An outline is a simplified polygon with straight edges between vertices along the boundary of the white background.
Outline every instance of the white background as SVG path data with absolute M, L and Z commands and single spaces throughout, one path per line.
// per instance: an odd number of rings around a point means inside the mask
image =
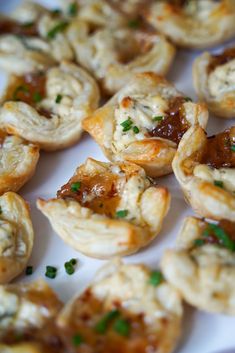
M 61 152 L 47 153 L 42 152 L 35 175 L 19 193 L 30 203 L 32 216 L 35 232 L 35 242 L 32 256 L 29 263 L 34 266 L 34 274 L 26 278 L 22 275 L 17 281 L 30 281 L 44 276 L 46 264 L 56 266 L 59 270 L 56 279 L 47 281 L 57 292 L 62 300 L 66 301 L 85 288 L 92 279 L 96 271 L 104 262 L 86 257 L 78 253 L 65 244 L 52 230 L 48 220 L 35 208 L 35 202 L 38 197 L 47 199 L 54 196 L 61 185 L 67 182 L 77 167 L 89 157 L 105 160 L 99 147 L 89 136 L 85 134 L 76 146 Z M 185 305 L 185 315 L 183 323 L 183 335 L 180 343 L 175 353 L 214 353 L 222 349 L 231 349 L 231 353 L 235 353 L 235 318 L 218 315 L 213 315 L 197 311 Z M 165 248 L 174 246 L 174 241 L 183 218 L 187 215 L 193 215 L 192 211 L 186 204 L 174 176 L 159 178 L 159 183 L 168 187 L 172 195 L 172 202 L 170 211 L 167 217 L 162 231 L 155 241 L 137 254 L 127 257 L 124 261 L 134 263 L 143 262 L 153 267 L 157 267 L 161 255 Z M 192 85 L 192 62 L 199 52 L 194 52 L 179 51 L 168 77 L 185 95 L 196 99 Z M 217 132 L 234 123 L 234 119 L 228 122 L 210 116 L 208 128 L 209 134 Z M 63 263 L 73 257 L 78 258 L 78 266 L 76 272 L 73 276 L 68 276 L 64 270 Z M 10 11 L 20 0 L 0 0 L 0 12 Z M 6 75 L 0 71 L 0 89 L 2 90 L 6 82 Z M 39 2 L 52 7 L 58 5 L 55 0 L 42 0 Z M 219 47 L 213 50 L 218 51 Z

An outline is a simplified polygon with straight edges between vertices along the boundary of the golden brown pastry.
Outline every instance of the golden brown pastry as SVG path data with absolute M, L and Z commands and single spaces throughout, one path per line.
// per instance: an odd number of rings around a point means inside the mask
M 146 11 L 146 18 L 158 31 L 163 33 L 179 46 L 190 48 L 206 48 L 221 43 L 234 36 L 235 32 L 235 4 L 234 0 L 221 0 L 217 1 L 211 0 L 159 0 L 154 2 Z
M 1 344 L 0 342 L 0 352 L 3 353 L 55 353 L 50 349 L 49 351 L 47 350 L 39 344 L 30 342 L 31 343 L 24 343 L 6 344 Z
M 36 330 L 41 329 L 48 322 L 55 318 L 62 306 L 62 303 L 52 289 L 42 279 L 28 284 L 23 283 L 11 285 L 0 286 L 0 306 L 1 310 L 0 323 L 0 340 L 4 342 L 10 341 L 11 342 L 17 340 L 17 334 L 18 337 L 31 334 Z
M 173 351 L 178 341 L 181 331 L 181 322 L 183 311 L 180 295 L 166 282 L 159 271 L 152 271 L 143 265 L 126 265 L 118 261 L 108 264 L 101 269 L 93 283 L 89 286 L 85 292 L 68 303 L 59 315 L 57 323 L 69 347 L 75 340 L 78 344 L 78 351 L 102 353 L 111 352 L 146 353 L 147 349 L 153 353 L 169 353 Z
M 207 138 L 205 131 L 200 126 L 194 126 L 189 129 L 180 142 L 177 152 L 172 164 L 174 173 L 184 192 L 185 196 L 196 213 L 202 216 L 218 220 L 225 219 L 235 221 L 235 126 L 216 135 Z
M 17 191 L 33 176 L 39 157 L 39 147 L 30 143 L 17 136 L 12 135 L 8 135 L 4 132 L 0 130 L 0 194 L 9 191 Z
M 154 239 L 159 232 L 170 205 L 170 195 L 166 188 L 153 186 L 146 176 L 143 169 L 132 163 L 119 163 L 115 164 L 99 162 L 89 158 L 84 165 L 78 168 L 72 178 L 57 192 L 57 198 L 46 201 L 39 199 L 37 203 L 38 207 L 49 220 L 56 233 L 67 243 L 77 250 L 89 256 L 99 258 L 108 258 L 120 255 L 127 255 L 136 252 Z
M 235 118 L 235 74 L 234 76 L 235 68 L 235 48 L 232 47 L 219 54 L 215 55 L 205 52 L 196 59 L 193 66 L 193 80 L 195 89 L 200 100 L 205 101 L 209 109 L 214 114 L 222 118 Z
M 89 117 L 83 121 L 83 127 L 98 143 L 107 157 L 113 161 L 126 161 L 135 163 L 143 167 L 148 175 L 154 177 L 169 174 L 172 170 L 171 164 L 181 138 L 191 125 L 198 124 L 205 128 L 207 123 L 208 115 L 206 107 L 202 104 L 197 104 L 193 103 L 164 78 L 160 77 L 153 73 L 143 73 L 137 75 L 111 99 L 102 107 L 97 110 Z
M 0 197 L 0 284 L 4 284 L 9 282 L 23 271 L 26 266 L 32 251 L 34 239 L 34 233 L 28 205 L 26 203 L 20 196 L 12 192 L 8 192 L 1 196 Z
M 163 274 L 170 284 L 178 290 L 186 301 L 199 309 L 211 312 L 235 315 L 235 301 L 234 303 L 235 292 L 235 223 L 229 221 L 223 220 L 218 223 L 207 222 L 197 218 L 189 217 L 184 222 L 177 243 L 177 248 L 166 251 L 162 259 L 161 264 Z
M 55 66 L 47 71 L 43 72 L 28 73 L 22 76 L 12 76 L 2 101 L 5 102 L 0 110 L 0 127 L 5 129 L 9 132 L 21 136 L 27 140 L 39 145 L 42 149 L 51 151 L 65 148 L 77 142 L 82 134 L 82 120 L 90 114 L 97 108 L 99 100 L 99 89 L 94 79 L 86 72 L 75 64 L 66 62 L 62 62 L 59 66 Z
M 97 28 L 93 31 L 91 25 L 87 22 L 79 20 L 75 20 L 68 28 L 67 33 L 69 40 L 75 51 L 77 60 L 84 67 L 91 72 L 100 83 L 106 93 L 111 94 L 115 93 L 123 86 L 128 83 L 133 74 L 146 71 L 153 71 L 159 74 L 166 74 L 172 62 L 175 52 L 174 47 L 162 36 L 153 31 L 149 31 L 140 27 L 138 28 L 121 27 L 116 29 L 104 28 Z

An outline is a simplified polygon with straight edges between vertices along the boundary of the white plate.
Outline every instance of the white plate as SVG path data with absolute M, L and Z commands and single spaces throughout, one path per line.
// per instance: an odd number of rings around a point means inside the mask
M 36 238 L 32 255 L 29 264 L 34 266 L 34 274 L 29 277 L 22 276 L 17 280 L 27 282 L 44 276 L 46 265 L 52 265 L 59 268 L 57 279 L 47 281 L 57 292 L 62 300 L 66 301 L 76 293 L 82 291 L 92 279 L 96 271 L 105 262 L 86 257 L 78 253 L 65 244 L 52 230 L 48 220 L 35 208 L 35 202 L 38 197 L 47 199 L 54 196 L 59 188 L 68 181 L 77 167 L 89 157 L 105 160 L 100 148 L 88 135 L 84 135 L 78 145 L 64 151 L 52 153 L 42 153 L 37 168 L 36 173 L 32 179 L 19 193 L 30 203 Z M 235 318 L 221 315 L 214 315 L 197 311 L 186 305 L 185 316 L 183 324 L 183 337 L 175 353 L 214 353 L 224 349 L 231 353 L 235 353 Z M 173 175 L 159 179 L 159 183 L 168 187 L 172 195 L 172 201 L 171 208 L 164 225 L 162 232 L 152 244 L 136 254 L 125 258 L 125 261 L 135 263 L 142 262 L 156 268 L 162 253 L 168 247 L 173 247 L 175 239 L 184 216 L 194 214 L 184 201 L 182 193 Z M 193 60 L 200 52 L 179 51 L 168 78 L 181 90 L 188 96 L 196 99 L 192 84 L 192 75 L 191 70 Z M 232 125 L 235 121 L 226 122 L 210 116 L 208 130 L 209 134 L 222 130 L 227 126 Z M 79 264 L 76 273 L 72 276 L 65 275 L 63 263 L 73 257 L 78 258 Z M 19 0 L 0 0 L 0 12 L 12 10 Z M 39 2 L 52 7 L 58 5 L 57 0 L 42 0 Z M 6 77 L 4 73 L 0 71 L 0 89 L 4 86 Z

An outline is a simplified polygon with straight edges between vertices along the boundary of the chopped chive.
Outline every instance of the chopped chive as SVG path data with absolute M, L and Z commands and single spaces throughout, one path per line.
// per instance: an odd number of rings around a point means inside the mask
M 25 85 L 21 85 L 19 86 L 15 89 L 15 90 L 13 94 L 13 100 L 15 101 L 19 100 L 18 95 L 18 93 L 22 92 L 25 93 L 29 93 L 29 90 L 27 86 Z
M 57 268 L 56 268 L 52 266 L 46 266 L 46 269 L 45 276 L 49 278 L 54 279 L 56 277 L 57 273 Z
M 72 342 L 73 346 L 77 347 L 81 345 L 84 341 L 83 337 L 79 334 L 75 334 L 72 338 Z
M 190 97 L 186 97 L 184 98 L 186 102 L 192 102 L 192 99 Z
M 136 134 L 138 134 L 140 130 L 138 130 L 140 129 L 136 126 L 133 127 L 133 132 Z
M 129 336 L 130 330 L 130 323 L 126 320 L 122 318 L 120 318 L 116 320 L 113 326 L 113 328 L 116 332 L 122 336 L 126 337 Z
M 128 27 L 133 28 L 131 29 L 136 29 L 140 27 L 140 21 L 137 19 L 133 19 L 128 22 Z
M 109 312 L 110 313 L 105 314 L 103 318 L 99 321 L 98 322 L 95 327 L 95 331 L 100 334 L 104 334 L 107 331 L 108 327 L 109 324 L 120 315 L 120 312 L 117 310 L 115 309 Z
M 218 180 L 215 180 L 214 183 L 214 185 L 218 187 L 223 188 L 223 182 Z
M 206 242 L 202 239 L 197 239 L 194 241 L 194 245 L 198 247 L 203 246 L 205 243 Z
M 67 21 L 63 21 L 61 22 L 56 24 L 47 34 L 48 39 L 54 39 L 58 33 L 64 31 L 68 25 L 68 22 Z
M 220 244 L 228 249 L 228 250 L 235 251 L 235 241 L 231 240 L 228 234 L 222 228 L 215 224 L 210 223 L 208 226 L 209 230 L 213 231 L 213 232 L 217 238 L 220 242 Z
M 76 16 L 78 10 L 78 6 L 76 2 L 72 2 L 74 3 L 69 4 L 68 10 L 68 14 L 73 17 Z
M 231 146 L 231 151 L 234 152 L 235 152 L 235 144 Z
M 72 258 L 69 262 L 74 266 L 77 264 L 77 260 L 74 258 Z
M 133 123 L 130 117 L 128 117 L 128 119 L 124 121 L 120 124 L 123 128 L 123 132 L 129 131 L 132 127 Z
M 36 104 L 37 103 L 41 102 L 43 98 L 42 99 L 42 95 L 38 92 L 35 92 L 33 95 L 33 100 Z
M 116 212 L 116 217 L 119 218 L 125 218 L 128 214 L 128 210 L 120 210 Z
M 75 271 L 74 266 L 70 263 L 72 262 L 65 262 L 64 266 L 65 268 L 65 270 L 68 275 L 72 275 Z
M 163 277 L 162 273 L 159 271 L 152 271 L 150 275 L 149 283 L 153 286 L 157 286 L 160 285 L 164 278 Z
M 61 14 L 61 10 L 58 8 L 54 8 L 56 9 L 51 10 L 51 13 L 55 15 L 57 15 Z
M 56 97 L 55 101 L 58 105 L 60 103 L 63 97 L 61 94 L 58 94 Z
M 33 266 L 27 266 L 25 272 L 26 275 L 32 275 L 33 271 Z
M 153 119 L 153 121 L 162 121 L 164 117 L 162 116 L 155 116 L 151 119 Z
M 34 24 L 34 22 L 26 22 L 22 24 L 23 27 L 28 28 L 32 27 Z
M 71 186 L 71 191 L 76 192 L 81 188 L 81 182 L 74 182 L 76 183 L 72 183 Z

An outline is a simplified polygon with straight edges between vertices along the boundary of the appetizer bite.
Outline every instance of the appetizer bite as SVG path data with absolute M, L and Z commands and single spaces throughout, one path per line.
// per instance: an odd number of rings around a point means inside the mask
M 224 52 L 215 55 L 205 52 L 196 59 L 193 66 L 193 80 L 195 89 L 200 100 L 205 101 L 210 111 L 219 117 L 227 119 L 235 117 L 235 80 L 233 72 L 235 71 L 235 47 L 226 49 Z
M 40 329 L 49 322 L 52 322 L 62 307 L 62 303 L 52 289 L 42 279 L 28 284 L 25 283 L 19 284 L 0 286 L 0 305 L 1 309 L 0 324 L 0 341 L 5 342 L 14 342 L 19 340 L 25 336 L 26 337 L 31 335 L 36 331 Z
M 149 7 L 148 7 L 145 15 L 146 19 L 159 31 L 163 33 L 179 46 L 190 48 L 203 48 L 213 46 L 221 43 L 233 37 L 235 33 L 235 4 L 234 0 L 221 0 L 217 1 L 211 0 L 160 0 L 155 2 Z
M 165 175 L 172 172 L 172 162 L 179 143 L 183 135 L 192 125 L 199 124 L 205 129 L 208 118 L 208 113 L 206 107 L 202 104 L 196 104 L 182 94 L 171 84 L 162 77 L 158 76 L 151 72 L 136 75 L 127 86 L 123 87 L 119 92 L 104 105 L 83 121 L 83 128 L 98 142 L 106 156 L 112 161 L 124 161 L 136 163 L 145 169 L 148 176 L 155 177 Z
M 0 195 L 8 191 L 17 191 L 32 177 L 35 172 L 36 167 L 39 157 L 39 148 L 35 145 L 28 142 L 17 136 L 9 135 L 2 130 L 0 130 L 0 191 Z
M 60 65 L 43 72 L 28 73 L 22 76 L 11 76 L 9 83 L 4 96 L 2 99 L 3 105 L 0 109 L 0 127 L 11 133 L 18 135 L 46 150 L 51 151 L 65 148 L 72 145 L 78 141 L 82 133 L 82 120 L 90 114 L 98 107 L 99 97 L 99 89 L 94 79 L 86 72 L 75 64 L 66 62 L 62 62 Z
M 232 127 L 219 134 L 207 137 L 206 132 L 199 126 L 194 126 L 189 129 L 180 142 L 177 152 L 172 165 L 176 177 L 185 194 L 186 198 L 196 213 L 202 216 L 218 220 L 225 219 L 235 221 L 235 127 Z
M 42 70 L 53 65 L 57 61 L 74 59 L 74 54 L 64 32 L 69 22 L 63 18 L 60 14 L 50 11 L 37 4 L 30 2 L 24 2 L 15 12 L 12 17 L 7 17 L 1 16 L 0 23 L 0 67 L 12 73 L 21 74 L 37 70 Z
M 0 197 L 0 284 L 8 283 L 22 272 L 26 266 L 32 251 L 34 239 L 34 233 L 28 206 L 22 197 L 12 192 L 8 192 L 1 196 Z M 0 296 L 0 304 L 1 302 L 1 294 Z
M 77 250 L 88 256 L 100 258 L 108 258 L 120 255 L 127 255 L 136 252 L 154 239 L 159 232 L 170 205 L 170 194 L 166 188 L 154 186 L 146 176 L 143 169 L 134 164 L 128 163 L 120 163 L 114 164 L 101 162 L 88 158 L 86 163 L 78 168 L 72 178 L 57 192 L 57 198 L 46 201 L 38 199 L 37 206 L 49 220 L 56 233 L 67 243 Z
M 162 75 L 166 74 L 174 58 L 175 50 L 173 46 L 162 36 L 156 33 L 155 31 L 140 27 L 136 28 L 124 27 L 110 29 L 110 28 L 96 28 L 87 22 L 81 20 L 77 20 L 71 23 L 67 30 L 67 34 L 71 44 L 74 49 L 78 63 L 85 67 L 89 71 L 93 74 L 95 78 L 99 81 L 105 93 L 110 94 L 117 92 L 120 88 L 129 83 L 130 78 L 136 73 L 147 71 L 153 71 Z
M 235 223 L 223 219 L 219 223 L 211 222 L 189 216 L 184 222 L 181 232 L 179 235 L 176 249 L 166 251 L 161 262 L 161 266 L 164 276 L 169 282 L 173 286 L 178 290 L 187 302 L 201 310 L 217 313 L 235 315 L 235 304 L 234 300 L 235 294 Z

